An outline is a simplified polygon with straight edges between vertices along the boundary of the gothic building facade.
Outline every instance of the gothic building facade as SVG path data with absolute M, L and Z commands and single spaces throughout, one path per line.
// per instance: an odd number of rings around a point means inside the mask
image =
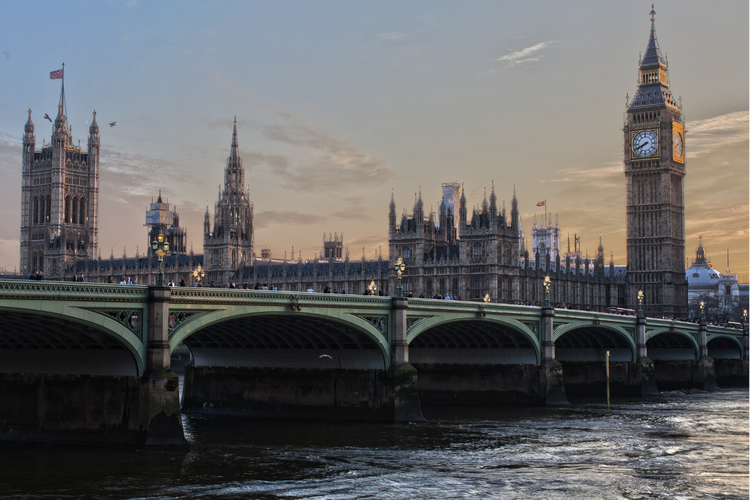
M 437 213 L 426 213 L 420 188 L 410 215 L 405 209 L 399 218 L 392 192 L 388 218 L 389 260 L 381 258 L 352 260 L 343 246 L 343 236 L 324 237 L 322 252 L 311 260 L 272 260 L 269 251 L 259 259 L 255 257 L 253 212 L 239 152 L 235 117 L 231 147 L 212 216 L 207 206 L 204 222 L 203 254 L 185 253 L 185 231 L 179 227 L 178 214 L 159 198 L 148 213 L 149 242 L 157 232 L 166 232 L 174 251 L 164 259 L 166 279 L 194 284 L 193 271 L 203 265 L 205 281 L 219 286 L 261 283 L 292 291 L 323 290 L 345 293 L 396 293 L 396 276 L 390 264 L 399 256 L 407 263 L 402 286 L 406 295 L 431 297 L 437 295 L 515 303 L 543 303 L 545 276 L 551 277 L 551 301 L 558 306 L 602 311 L 609 306 L 636 308 L 638 291 L 644 291 L 648 316 L 683 317 L 687 316 L 687 285 L 684 267 L 684 217 L 685 133 L 681 107 L 676 104 L 669 87 L 668 67 L 657 42 L 652 9 L 650 33 L 646 52 L 639 65 L 639 87 L 625 114 L 623 127 L 627 212 L 627 266 L 615 266 L 612 257 L 606 265 L 601 236 L 595 256 L 581 255 L 578 236 L 572 253 L 560 251 L 560 227 L 546 218 L 542 224 L 533 223 L 531 253 L 526 245 L 514 188 L 510 211 L 498 203 L 494 183 L 489 196 L 469 212 L 465 192 L 458 182 L 443 184 Z M 73 272 L 83 272 L 88 281 L 105 281 L 110 277 L 135 276 L 141 284 L 154 284 L 158 262 L 149 252 L 142 256 L 103 259 L 97 255 L 99 132 L 95 117 L 90 129 L 87 153 L 74 145 L 66 121 L 63 93 L 50 144 L 37 151 L 31 114 L 25 128 L 23 159 L 23 195 L 21 237 L 21 268 L 24 275 L 43 270 L 47 277 L 62 278 Z
M 160 190 L 157 200 L 154 204 L 153 199 L 149 209 L 146 214 L 146 225 L 149 229 L 146 245 L 148 249 L 148 256 L 153 255 L 152 242 L 157 239 L 160 234 L 164 236 L 169 245 L 169 255 L 185 255 L 187 252 L 187 229 L 179 226 L 179 216 L 176 206 L 171 208 L 169 202 L 163 202 Z
M 35 127 L 32 121 L 30 109 L 23 137 L 21 229 L 20 244 L 20 274 L 24 276 L 41 273 L 48 279 L 61 279 L 72 273 L 75 262 L 97 254 L 100 139 L 95 111 L 89 132 L 86 152 L 72 141 L 72 128 L 68 123 L 63 82 L 57 116 L 53 123 L 51 140 L 48 144 L 43 141 L 41 150 L 36 149 Z
M 684 269 L 685 255 L 685 220 L 684 197 L 685 157 L 685 132 L 682 109 L 671 94 L 667 61 L 663 56 L 657 40 L 654 17 L 656 13 L 651 9 L 651 29 L 646 51 L 639 65 L 638 87 L 627 109 L 623 128 L 624 164 L 626 184 L 627 238 L 627 261 L 630 303 L 636 303 L 636 294 L 642 290 L 645 295 L 644 311 L 650 316 L 686 317 L 688 292 Z
M 560 231 L 559 222 L 557 218 L 554 227 L 549 216 L 548 218 L 545 212 L 545 217 L 539 224 L 535 215 L 534 220 L 534 224 L 532 228 L 532 240 L 531 255 L 538 253 L 543 257 L 549 253 L 553 261 L 561 255 L 560 244 Z M 525 230 L 521 222 L 519 256 L 523 256 L 526 249 L 525 244 Z
M 542 303 L 544 299 L 544 278 L 549 275 L 552 280 L 551 301 L 558 306 L 604 311 L 608 306 L 626 307 L 626 275 L 624 266 L 615 266 L 612 258 L 606 266 L 601 238 L 596 256 L 592 258 L 569 254 L 562 258 L 559 252 L 543 251 L 540 243 L 532 257 L 526 250 L 519 260 L 518 250 L 521 239 L 518 200 L 514 189 L 510 213 L 506 212 L 505 206 L 499 208 L 493 184 L 489 202 L 486 195 L 480 206 L 469 213 L 463 188 L 457 204 L 458 215 L 456 227 L 449 205 L 440 205 L 441 211 L 437 221 L 433 213 L 425 216 L 421 191 L 417 196 L 412 213 L 403 212 L 400 221 L 396 218 L 396 205 L 392 194 L 389 210 L 389 254 L 394 259 L 401 256 L 407 266 L 402 278 L 402 288 L 405 295 L 430 297 L 438 295 L 469 300 L 482 300 L 486 297 L 493 302 L 518 303 Z M 388 290 L 395 290 L 396 284 L 395 272 L 389 271 Z M 550 245 L 550 249 L 559 246 L 559 242 Z M 554 234 L 550 225 L 548 233 Z
M 249 187 L 245 187 L 245 172 L 239 152 L 236 117 L 235 116 L 230 153 L 225 167 L 223 191 L 219 186 L 218 198 L 214 208 L 213 229 L 211 225 L 211 217 L 207 206 L 204 218 L 204 233 L 203 250 L 205 258 L 205 270 L 209 280 L 217 283 L 226 284 L 239 268 L 252 263 L 254 236 L 253 206 L 249 199 Z

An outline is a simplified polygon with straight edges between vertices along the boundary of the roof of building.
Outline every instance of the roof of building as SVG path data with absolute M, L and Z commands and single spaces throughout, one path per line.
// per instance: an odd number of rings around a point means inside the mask
M 699 244 L 696 248 L 694 261 L 688 269 L 686 269 L 685 274 L 689 287 L 715 286 L 724 276 L 718 271 L 712 268 L 710 262 L 707 258 L 705 249 L 703 245 L 701 236 L 699 240 Z

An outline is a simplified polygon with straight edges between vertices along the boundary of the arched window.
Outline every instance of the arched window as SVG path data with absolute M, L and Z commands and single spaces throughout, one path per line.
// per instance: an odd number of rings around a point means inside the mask
M 34 196 L 33 211 L 33 224 L 38 224 L 39 222 L 39 201 L 38 197 Z
M 83 195 L 80 199 L 79 204 L 80 205 L 79 210 L 79 221 L 78 223 L 82 225 L 85 223 L 86 205 L 86 201 Z
M 46 221 L 48 224 L 51 217 L 51 196 L 48 194 L 46 197 Z
M 477 259 L 481 259 L 483 254 L 483 249 L 481 244 L 477 243 L 474 247 L 474 258 Z
M 65 198 L 64 215 L 64 222 L 68 223 L 69 221 L 70 223 L 70 196 L 66 196 Z
M 77 197 L 73 197 L 72 202 L 71 213 L 72 211 L 71 223 L 75 223 L 74 224 L 78 222 L 78 199 Z

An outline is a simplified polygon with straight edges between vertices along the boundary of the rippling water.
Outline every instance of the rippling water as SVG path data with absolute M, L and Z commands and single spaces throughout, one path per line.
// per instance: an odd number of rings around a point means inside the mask
M 539 498 L 562 499 L 599 498 L 635 499 L 650 498 L 748 498 L 748 389 L 713 392 L 671 392 L 652 398 L 615 400 L 610 410 L 598 402 L 580 401 L 568 408 L 505 409 L 425 407 L 426 424 L 357 424 L 259 421 L 227 416 L 184 416 L 184 424 L 192 449 L 190 453 L 36 448 L 0 445 L 0 496 L 12 498 L 211 498 L 300 499 L 388 498 L 397 499 Z

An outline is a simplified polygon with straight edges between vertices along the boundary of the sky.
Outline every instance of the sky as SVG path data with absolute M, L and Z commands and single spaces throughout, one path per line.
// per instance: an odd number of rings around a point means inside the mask
M 230 149 L 233 118 L 237 117 L 239 143 L 255 213 L 255 248 L 271 248 L 273 258 L 311 257 L 322 248 L 323 233 L 341 233 L 352 258 L 388 256 L 387 215 L 392 189 L 399 212 L 413 209 L 415 193 L 421 188 L 426 209 L 437 210 L 443 182 L 463 182 L 469 206 L 480 205 L 493 182 L 499 202 L 510 203 L 515 186 L 528 239 L 535 219 L 544 218 L 542 199 L 559 222 L 565 252 L 568 236 L 579 235 L 583 252 L 595 253 L 600 233 L 605 250 L 617 264 L 626 264 L 626 226 L 622 128 L 626 97 L 636 91 L 639 54 L 645 51 L 650 27 L 651 2 L 549 1 L 278 2 L 83 0 L 75 2 L 4 2 L 0 8 L 0 205 L 0 267 L 12 272 L 19 260 L 21 169 L 21 138 L 30 107 L 39 143 L 51 137 L 51 124 L 42 117 L 56 112 L 61 82 L 48 77 L 65 62 L 66 102 L 74 140 L 86 145 L 88 125 L 95 109 L 101 130 L 99 241 L 102 257 L 142 254 L 147 244 L 145 212 L 158 191 L 176 206 L 194 252 L 202 253 L 203 217 L 208 202 L 212 213 Z M 672 93 L 681 97 L 686 124 L 686 257 L 693 257 L 700 235 L 714 266 L 724 273 L 729 249 L 731 271 L 748 282 L 748 184 L 749 14 L 747 1 L 706 2 L 681 0 L 656 3 L 656 31 L 661 49 L 667 55 Z

